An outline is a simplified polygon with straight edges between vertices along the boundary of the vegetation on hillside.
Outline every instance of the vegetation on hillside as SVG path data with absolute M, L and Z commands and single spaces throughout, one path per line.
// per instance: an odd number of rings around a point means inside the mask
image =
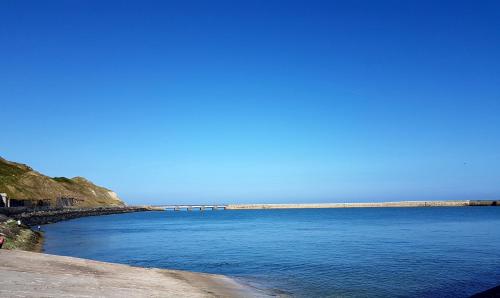
M 56 177 L 52 178 L 44 175 L 23 164 L 8 161 L 0 157 L 0 193 L 6 193 L 9 197 L 14 199 L 41 200 L 50 200 L 54 205 L 58 197 L 69 197 L 78 199 L 79 203 L 78 205 L 83 207 L 104 206 L 120 206 L 125 205 L 115 193 L 108 189 L 96 185 L 82 177 L 69 178 L 63 177 Z
M 52 179 L 58 182 L 70 183 L 74 183 L 71 179 L 64 177 L 53 177 Z

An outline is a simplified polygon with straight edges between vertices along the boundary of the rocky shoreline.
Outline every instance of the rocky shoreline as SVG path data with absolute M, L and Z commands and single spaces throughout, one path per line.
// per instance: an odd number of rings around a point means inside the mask
M 12 219 L 0 214 L 0 232 L 5 241 L 2 247 L 2 250 L 14 250 L 37 251 L 41 251 L 43 242 L 43 237 L 42 233 L 33 231 L 31 228 L 25 225 L 18 225 L 16 220 Z
M 0 214 L 4 214 L 6 216 L 17 220 L 21 220 L 22 223 L 29 226 L 47 224 L 82 217 L 115 214 L 137 212 L 150 211 L 159 210 L 154 208 L 145 206 L 133 206 L 129 207 L 106 207 L 84 208 L 51 208 L 45 209 L 13 208 L 0 208 Z
M 36 209 L 20 207 L 10 208 L 0 208 L 0 233 L 4 234 L 5 242 L 3 249 L 14 249 L 30 251 L 36 251 L 40 252 L 42 249 L 43 237 L 42 233 L 34 231 L 29 227 L 33 226 L 47 224 L 88 216 L 95 216 L 146 211 L 151 211 L 158 210 L 157 208 L 142 206 L 132 206 L 128 207 L 105 207 L 83 208 L 56 208 Z M 21 226 L 16 222 L 19 220 L 21 221 Z

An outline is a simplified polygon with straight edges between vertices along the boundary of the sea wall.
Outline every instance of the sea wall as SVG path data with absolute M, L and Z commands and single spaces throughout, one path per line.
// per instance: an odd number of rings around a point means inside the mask
M 139 207 L 108 207 L 86 208 L 55 208 L 39 210 L 35 210 L 26 208 L 0 208 L 0 213 L 17 220 L 21 220 L 22 223 L 29 226 L 53 223 L 60 221 L 82 217 L 114 214 L 157 210 L 154 208 L 141 206 Z
M 389 202 L 356 203 L 328 203 L 306 204 L 232 204 L 226 206 L 226 209 L 234 210 L 253 209 L 293 209 L 324 208 L 362 208 L 405 207 L 453 207 L 476 206 L 496 206 L 500 205 L 500 201 L 472 200 L 452 200 L 450 201 L 411 201 Z

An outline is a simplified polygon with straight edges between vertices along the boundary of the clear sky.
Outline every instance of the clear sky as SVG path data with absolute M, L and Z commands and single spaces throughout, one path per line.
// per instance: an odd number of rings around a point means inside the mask
M 50 176 L 84 176 L 115 191 L 129 203 L 327 202 L 438 199 L 487 199 L 500 197 L 500 1 L 115 1 L 14 1 L 0 1 L 0 156 L 25 163 Z

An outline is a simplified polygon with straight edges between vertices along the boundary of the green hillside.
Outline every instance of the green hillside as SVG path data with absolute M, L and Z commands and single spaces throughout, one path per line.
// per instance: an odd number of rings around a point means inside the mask
M 0 157 L 0 193 L 6 193 L 10 198 L 17 199 L 25 199 L 34 200 L 47 199 L 54 203 L 58 197 L 69 197 L 81 200 L 79 206 L 85 207 L 102 206 L 120 206 L 124 205 L 123 201 L 111 190 L 96 185 L 82 177 L 69 178 L 63 177 L 49 177 L 42 174 L 23 164 L 8 161 Z

